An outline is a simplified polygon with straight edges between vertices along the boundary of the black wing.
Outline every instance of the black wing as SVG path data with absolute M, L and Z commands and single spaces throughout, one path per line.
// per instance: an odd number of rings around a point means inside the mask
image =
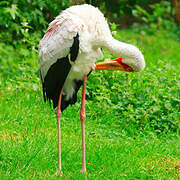
M 52 64 L 47 73 L 42 84 L 44 100 L 53 101 L 53 108 L 57 108 L 60 92 L 62 89 L 66 79 L 70 71 L 71 67 L 71 65 L 69 61 L 69 56 L 67 55 L 68 56 L 58 59 L 57 59 L 56 63 Z M 64 95 L 62 95 L 61 110 L 62 111 L 66 108 L 67 108 L 69 104 L 74 104 L 77 100 L 77 93 L 79 89 L 82 84 L 82 81 L 78 81 L 74 84 L 76 84 L 75 91 L 72 98 L 67 101 Z M 76 59 L 78 55 L 79 49 L 79 34 L 77 33 L 78 34 L 74 37 L 74 41 L 71 48 L 70 49 L 70 60 L 74 62 Z

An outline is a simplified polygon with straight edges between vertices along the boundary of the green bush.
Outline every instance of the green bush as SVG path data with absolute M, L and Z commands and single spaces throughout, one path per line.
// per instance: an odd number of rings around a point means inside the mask
M 48 23 L 52 21 L 54 18 L 56 16 L 64 9 L 70 6 L 68 0 L 66 0 L 60 1 L 56 0 L 52 2 L 51 0 L 44 1 L 40 0 L 33 1 L 23 0 L 17 0 L 9 1 L 5 0 L 7 1 L 1 1 L 0 4 L 0 30 L 1 28 L 0 36 L 1 42 L 9 43 L 15 45 L 19 42 L 16 41 L 24 41 L 31 44 L 32 41 L 38 43 L 36 40 L 37 39 L 39 40 L 38 36 L 42 36 L 47 28 Z
M 172 15 L 171 3 L 167 1 L 161 1 L 160 3 L 150 4 L 149 7 L 151 10 L 149 11 L 143 8 L 138 5 L 134 6 L 137 8 L 132 11 L 134 16 L 141 21 L 139 22 L 135 22 L 133 26 L 136 30 L 142 32 L 140 33 L 145 33 L 154 34 L 158 32 L 167 31 L 171 32 L 171 35 L 177 38 L 179 38 L 180 34 L 180 30 L 176 24 Z M 173 14 L 174 16 L 174 11 Z M 142 24 L 143 22 L 143 26 Z
M 173 21 L 172 17 L 169 15 L 170 11 L 169 7 L 171 3 L 162 1 L 160 3 L 149 6 L 154 10 L 152 14 L 137 5 L 137 10 L 133 11 L 134 15 L 142 20 L 145 24 L 140 27 L 138 23 L 138 31 L 149 32 L 153 33 L 157 36 L 151 37 L 147 36 L 147 39 L 141 35 L 128 33 L 123 34 L 117 30 L 117 25 L 114 23 L 111 24 L 111 28 L 116 39 L 130 43 L 143 48 L 143 52 L 148 64 L 146 70 L 138 74 L 134 73 L 110 72 L 96 72 L 96 76 L 92 74 L 89 78 L 87 92 L 87 99 L 91 106 L 95 101 L 98 110 L 93 109 L 94 112 L 104 113 L 103 108 L 108 113 L 121 118 L 120 124 L 128 131 L 134 128 L 141 131 L 148 130 L 154 130 L 158 133 L 171 131 L 176 133 L 178 129 L 179 93 L 177 76 L 178 72 L 177 64 L 179 59 L 179 47 L 172 39 L 168 39 L 158 35 L 157 32 L 166 30 L 166 36 L 172 36 L 178 38 L 175 32 L 177 27 Z M 33 91 L 40 93 L 39 68 L 37 64 L 38 58 L 38 44 L 47 27 L 49 22 L 65 8 L 70 5 L 68 0 L 59 1 L 57 0 L 52 2 L 49 0 L 44 2 L 40 0 L 35 1 L 17 0 L 11 1 L 1 1 L 0 4 L 0 37 L 1 41 L 0 46 L 0 84 L 5 90 L 1 90 L 2 94 L 7 91 L 5 87 L 10 88 L 10 92 L 14 92 L 18 89 L 22 89 L 30 93 Z M 115 58 L 110 54 L 104 51 L 105 60 Z M 129 35 L 128 39 L 124 38 Z M 152 63 L 148 63 L 151 59 Z
M 64 0 L 60 1 L 56 0 L 52 2 L 49 0 L 45 1 L 39 0 L 32 1 L 24 0 L 13 0 L 11 1 L 5 0 L 0 2 L 0 38 L 1 42 L 10 43 L 16 47 L 18 43 L 25 43 L 32 47 L 37 47 L 40 37 L 42 37 L 46 30 L 49 23 L 64 9 L 65 9 L 71 5 L 79 4 L 88 2 L 100 8 L 106 17 L 110 18 L 114 22 L 116 22 L 122 26 L 120 27 L 129 27 L 134 21 L 134 29 L 143 33 L 154 33 L 161 30 L 161 31 L 166 30 L 170 31 L 172 36 L 176 37 L 177 40 L 180 35 L 180 30 L 176 25 L 173 18 L 171 11 L 172 11 L 171 3 L 167 1 L 155 1 L 151 2 L 150 0 L 142 1 L 143 0 L 131 1 L 126 1 L 122 0 L 118 1 L 108 1 L 110 0 L 102 1 L 90 1 L 86 0 L 78 1 Z M 141 22 L 144 22 L 143 26 Z

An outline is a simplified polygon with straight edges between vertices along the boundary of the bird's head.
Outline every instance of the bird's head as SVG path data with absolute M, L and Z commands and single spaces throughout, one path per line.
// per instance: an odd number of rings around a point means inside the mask
M 96 66 L 95 70 L 118 70 L 130 72 L 143 70 L 145 66 L 145 62 L 144 57 L 142 53 L 138 48 L 133 45 L 118 41 L 111 37 L 109 38 L 108 38 L 104 41 L 102 41 L 102 45 L 101 46 L 113 54 L 122 58 L 118 58 L 113 60 L 100 63 L 96 64 Z

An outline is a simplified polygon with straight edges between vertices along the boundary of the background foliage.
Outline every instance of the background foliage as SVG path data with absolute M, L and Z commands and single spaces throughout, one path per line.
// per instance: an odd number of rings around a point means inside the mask
M 107 0 L 104 1 L 100 0 L 90 0 L 82 1 L 84 0 L 74 1 L 63 0 L 61 1 L 55 0 L 51 1 L 49 0 L 45 1 L 39 0 L 31 1 L 33 0 L 14 0 L 10 1 L 0 1 L 0 38 L 1 42 L 7 42 L 16 46 L 18 40 L 25 42 L 31 46 L 33 45 L 37 48 L 38 41 L 45 31 L 47 27 L 49 22 L 63 10 L 73 4 L 90 3 L 94 5 L 99 7 L 110 20 L 116 23 L 118 28 L 129 27 L 133 25 L 136 30 L 144 33 L 148 32 L 153 33 L 162 30 L 166 30 L 171 31 L 179 37 L 180 33 L 174 20 L 175 12 L 171 1 L 151 0 L 138 0 L 134 1 L 130 0 L 115 0 L 111 1 Z M 142 29 L 142 22 L 145 25 Z
M 179 28 L 176 24 L 174 18 L 174 10 L 171 1 L 154 1 L 148 0 L 144 1 L 140 0 L 134 1 L 129 0 L 113 1 L 71 1 L 66 0 L 60 1 L 56 0 L 52 1 L 46 1 L 38 0 L 34 1 L 28 0 L 14 0 L 10 1 L 0 1 L 0 27 L 1 49 L 2 53 L 6 54 L 8 59 L 8 51 L 15 48 L 16 56 L 23 58 L 30 54 L 33 56 L 38 53 L 38 45 L 39 41 L 45 32 L 49 22 L 64 9 L 68 7 L 72 4 L 86 3 L 90 3 L 99 7 L 109 18 L 121 24 L 112 23 L 111 28 L 115 35 L 118 28 L 121 27 L 132 26 L 134 31 L 143 35 L 146 34 L 158 34 L 168 38 L 171 37 L 177 41 L 179 41 Z M 96 100 L 103 100 L 105 104 L 117 105 L 114 107 L 118 107 L 118 101 L 123 107 L 125 103 L 128 109 L 136 109 L 137 117 L 140 117 L 141 109 L 146 104 L 144 104 L 147 100 L 143 94 L 144 101 L 140 101 L 143 96 L 132 91 L 142 104 L 138 106 L 141 108 L 138 110 L 136 101 L 130 100 L 126 97 L 121 100 L 115 96 L 115 92 L 119 90 L 121 85 L 113 85 L 111 80 L 107 84 L 103 85 L 96 89 L 95 93 L 87 95 L 89 99 L 93 99 L 96 94 Z M 174 105 L 175 101 L 168 103 L 163 102 L 162 106 L 164 106 L 161 110 L 160 106 L 161 102 L 156 108 L 152 108 L 153 100 L 148 106 L 149 111 L 154 112 L 152 116 L 147 119 L 153 128 L 163 131 L 166 129 L 177 130 L 177 124 L 167 116 L 167 120 L 161 121 L 161 114 L 167 114 L 167 107 L 175 107 Z M 10 68 L 12 72 L 17 71 L 14 63 L 17 59 L 12 59 L 11 62 L 0 60 L 1 66 L 1 71 L 6 71 L 7 75 L 12 74 L 6 69 Z M 110 98 L 99 99 L 98 91 L 105 91 L 104 94 L 108 94 L 110 87 L 114 87 L 114 95 Z M 139 88 L 136 79 L 130 80 L 128 74 L 123 74 L 124 80 L 128 82 L 127 89 L 130 84 Z M 132 117 L 132 122 L 142 128 L 144 127 L 142 121 L 135 121 L 138 118 Z M 95 81 L 101 81 L 106 79 L 106 75 L 99 74 L 99 78 Z M 158 84 L 160 80 L 154 81 L 157 77 L 150 83 L 147 79 L 147 83 L 144 79 L 144 85 L 153 83 Z M 118 39 L 124 39 L 118 33 L 114 36 Z M 120 108 L 119 111 L 124 113 L 124 109 Z M 35 70 L 37 76 L 36 80 L 38 76 L 38 69 Z M 164 61 L 159 61 L 163 66 Z M 25 65 L 27 63 L 33 63 L 24 61 Z M 130 22 L 129 19 L 134 22 L 135 23 Z M 20 74 L 22 70 L 18 70 Z M 124 97 L 126 95 L 121 92 Z M 165 90 L 162 94 L 167 92 Z M 174 118 L 172 113 L 171 117 Z M 22 49 L 22 45 L 25 47 Z M 127 18 L 124 19 L 125 15 Z M 160 76 L 160 71 L 158 75 Z

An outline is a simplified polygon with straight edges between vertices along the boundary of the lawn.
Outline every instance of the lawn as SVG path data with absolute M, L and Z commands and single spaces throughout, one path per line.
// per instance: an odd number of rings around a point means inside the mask
M 61 121 L 62 135 L 62 164 L 63 174 L 62 179 L 178 179 L 180 176 L 180 162 L 179 115 L 180 75 L 179 71 L 180 67 L 180 42 L 170 37 L 159 34 L 155 36 L 142 35 L 128 30 L 124 30 L 114 36 L 123 41 L 137 45 L 142 51 L 146 60 L 146 66 L 145 70 L 139 73 L 111 72 L 93 72 L 88 79 L 86 110 L 86 150 L 87 174 L 82 175 L 80 172 L 81 166 L 81 133 L 79 112 L 81 91 L 78 95 L 78 102 L 73 106 L 63 112 Z M 39 78 L 38 57 L 36 47 L 31 48 L 24 45 L 13 48 L 12 46 L 0 43 L 0 175 L 1 179 L 60 179 L 56 173 L 58 165 L 57 130 L 56 113 L 50 105 L 43 102 L 40 82 Z M 115 58 L 107 52 L 104 52 L 104 59 Z

